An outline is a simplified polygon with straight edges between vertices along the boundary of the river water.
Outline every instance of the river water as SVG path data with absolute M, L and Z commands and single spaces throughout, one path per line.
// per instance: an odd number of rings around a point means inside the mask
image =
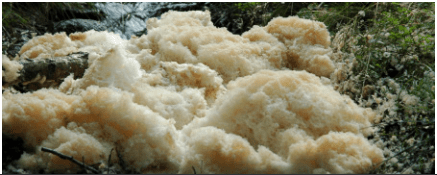
M 100 10 L 106 15 L 106 19 L 102 21 L 107 27 L 108 25 L 108 31 L 110 31 L 120 35 L 124 39 L 130 39 L 131 35 L 146 34 L 146 22 L 149 18 L 154 17 L 160 18 L 160 14 L 164 11 L 168 9 L 182 9 L 195 6 L 198 3 L 179 3 L 157 2 L 146 2 L 124 3 L 119 3 L 109 2 L 107 3 L 96 3 L 95 7 Z

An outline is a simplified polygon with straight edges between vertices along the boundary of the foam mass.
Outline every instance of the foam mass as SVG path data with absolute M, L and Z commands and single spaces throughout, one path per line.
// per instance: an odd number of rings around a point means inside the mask
M 255 26 L 241 35 L 234 35 L 225 29 L 213 26 L 209 11 L 171 12 L 162 15 L 161 19 L 152 18 L 147 21 L 148 34 L 125 41 L 114 33 L 90 31 L 82 33 L 46 35 L 35 37 L 23 46 L 18 57 L 12 61 L 3 59 L 3 64 L 14 66 L 9 69 L 18 71 L 21 67 L 14 62 L 23 59 L 43 59 L 56 56 L 61 56 L 80 51 L 89 52 L 88 67 L 82 78 L 76 79 L 71 75 L 57 88 L 43 89 L 30 93 L 16 93 L 6 90 L 2 97 L 2 119 L 3 133 L 22 138 L 28 151 L 21 156 L 17 163 L 22 168 L 33 170 L 42 169 L 46 172 L 78 172 L 81 168 L 68 161 L 40 151 L 40 147 L 47 147 L 81 160 L 82 155 L 87 165 L 107 162 L 111 148 L 117 148 L 118 154 L 113 152 L 110 165 L 120 166 L 122 160 L 127 168 L 142 173 L 192 173 L 192 166 L 203 173 L 365 173 L 384 160 L 382 150 L 365 138 L 374 132 L 370 126 L 377 118 L 372 110 L 359 107 L 348 97 L 340 94 L 326 81 L 334 71 L 335 67 L 331 58 L 330 37 L 325 25 L 320 22 L 295 17 L 275 18 L 264 27 Z M 17 78 L 16 74 L 2 74 L 10 79 Z

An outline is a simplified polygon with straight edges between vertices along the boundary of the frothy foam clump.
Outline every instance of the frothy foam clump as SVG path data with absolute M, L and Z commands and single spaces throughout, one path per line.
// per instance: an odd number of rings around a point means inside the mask
M 40 147 L 46 147 L 82 160 L 83 155 L 86 164 L 90 165 L 107 162 L 111 148 L 116 148 L 118 153 L 112 152 L 111 165 L 120 167 L 122 160 L 126 168 L 142 173 L 192 173 L 192 166 L 203 173 L 365 173 L 383 161 L 383 151 L 365 138 L 374 132 L 370 126 L 377 118 L 371 110 L 359 107 L 348 97 L 340 94 L 324 81 L 335 69 L 331 54 L 329 34 L 324 23 L 293 17 L 275 18 L 264 27 L 256 26 L 240 36 L 213 25 L 208 11 L 175 12 L 171 11 L 162 15 L 160 20 L 154 18 L 147 20 L 149 34 L 124 40 L 114 33 L 90 31 L 82 33 L 46 35 L 36 37 L 24 45 L 17 60 L 28 58 L 37 59 L 66 55 L 79 51 L 89 52 L 88 67 L 82 78 L 76 79 L 69 75 L 58 88 L 43 89 L 30 93 L 13 93 L 7 89 L 3 94 L 2 103 L 3 133 L 22 138 L 27 148 L 34 151 L 23 154 L 17 164 L 22 168 L 33 170 L 43 169 L 47 172 L 78 172 L 81 168 L 72 163 L 45 152 L 40 152 Z M 9 65 L 18 66 L 8 61 Z

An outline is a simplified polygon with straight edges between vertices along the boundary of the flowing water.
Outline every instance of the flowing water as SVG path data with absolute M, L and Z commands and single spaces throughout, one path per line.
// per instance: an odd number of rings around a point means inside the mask
M 100 10 L 106 15 L 106 19 L 101 21 L 108 26 L 108 31 L 110 31 L 120 35 L 124 39 L 130 39 L 131 35 L 146 34 L 146 22 L 149 18 L 154 17 L 160 18 L 160 13 L 168 9 L 182 9 L 194 6 L 198 3 L 178 3 L 156 2 L 147 2 L 125 3 L 119 3 L 109 2 L 107 3 L 96 3 L 96 7 Z

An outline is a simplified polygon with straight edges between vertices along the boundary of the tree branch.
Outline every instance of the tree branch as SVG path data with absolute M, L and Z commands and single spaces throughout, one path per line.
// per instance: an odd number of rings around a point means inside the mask
M 70 161 L 78 165 L 91 171 L 96 174 L 101 174 L 101 172 L 97 170 L 90 166 L 85 165 L 84 161 L 82 164 L 80 161 L 78 161 L 71 156 L 68 156 L 48 148 L 42 147 L 41 150 L 42 151 L 51 153 L 56 155 L 62 159 L 65 159 Z

